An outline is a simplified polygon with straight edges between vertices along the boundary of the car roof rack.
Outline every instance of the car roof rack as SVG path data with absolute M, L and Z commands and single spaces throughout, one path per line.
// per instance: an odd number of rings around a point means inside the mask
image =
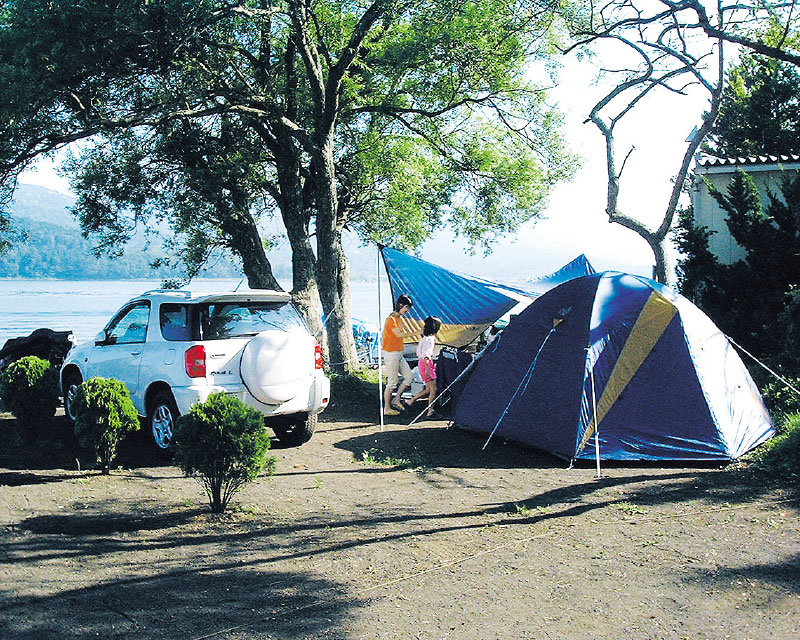
M 163 295 L 171 295 L 182 296 L 186 298 L 192 298 L 192 292 L 184 289 L 154 289 L 152 290 L 148 290 L 141 294 L 142 297 L 152 295 L 158 294 Z

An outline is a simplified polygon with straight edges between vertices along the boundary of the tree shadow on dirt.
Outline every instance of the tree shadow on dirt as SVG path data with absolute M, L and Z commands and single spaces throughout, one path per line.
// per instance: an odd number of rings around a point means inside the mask
M 515 469 L 568 470 L 567 462 L 549 453 L 494 438 L 484 450 L 486 436 L 455 428 L 415 426 L 405 430 L 379 431 L 342 440 L 333 444 L 337 448 L 351 452 L 355 460 L 386 460 L 388 465 L 380 471 L 392 471 L 404 468 L 424 470 L 447 469 Z M 636 496 L 644 504 L 661 504 L 696 494 L 711 502 L 740 502 L 753 499 L 782 485 L 779 480 L 769 478 L 760 472 L 735 468 L 718 461 L 611 461 L 602 463 L 601 477 L 579 486 L 569 479 L 573 473 L 585 477 L 586 472 L 594 472 L 595 461 L 578 460 L 565 479 L 565 487 L 556 491 L 575 499 L 606 486 L 660 480 Z M 666 477 L 681 478 L 680 484 L 669 490 L 661 481 Z
M 20 436 L 0 450 L 0 467 L 13 470 L 78 470 L 93 469 L 97 468 L 94 453 L 81 447 L 76 438 L 73 427 L 60 411 L 48 424 L 41 427 L 35 438 L 29 441 Z M 149 436 L 144 430 L 140 430 L 129 434 L 118 444 L 117 455 L 111 466 L 123 468 L 136 468 L 165 466 L 170 464 L 169 457 L 157 451 Z M 15 418 L 4 416 L 0 425 L 2 429 L 12 433 L 18 430 Z
M 15 487 L 43 484 L 62 482 L 70 477 L 59 475 L 51 475 L 27 473 L 21 472 L 0 472 L 0 486 Z
M 140 640 L 170 638 L 234 637 L 239 639 L 273 637 L 290 639 L 322 636 L 328 630 L 336 629 L 360 601 L 342 585 L 322 578 L 301 573 L 273 572 L 254 567 L 244 568 L 212 565 L 200 568 L 185 567 L 164 571 L 152 576 L 116 579 L 83 588 L 64 590 L 49 596 L 16 596 L 6 589 L 0 605 L 0 637 L 22 640 L 38 640 L 42 638 L 134 637 Z
M 408 460 L 409 466 L 435 468 L 482 468 L 491 469 L 524 468 L 565 468 L 567 463 L 547 453 L 519 448 L 500 441 L 492 441 L 486 449 L 482 450 L 485 437 L 458 429 L 441 426 L 429 427 L 415 425 L 405 430 L 378 431 L 336 442 L 334 447 L 351 452 L 356 460 L 364 460 L 365 454 L 374 456 L 378 453 L 387 459 Z
M 719 588 L 741 591 L 741 583 L 748 581 L 762 581 L 785 589 L 800 595 L 800 554 L 796 554 L 782 562 L 763 564 L 751 564 L 738 567 L 728 567 L 714 571 L 706 571 L 698 570 L 692 573 L 693 578 L 686 581 L 698 580 L 717 584 Z
M 92 513 L 73 513 L 67 514 L 34 516 L 20 521 L 17 528 L 36 534 L 54 534 L 75 536 L 106 535 L 144 531 L 149 532 L 177 527 L 187 524 L 199 515 L 206 513 L 209 509 L 189 508 L 181 511 L 166 512 L 162 509 L 158 511 L 158 505 L 154 506 L 150 512 L 144 513 L 136 511 L 132 508 L 127 511 L 119 511 L 119 505 L 102 502 L 91 504 Z

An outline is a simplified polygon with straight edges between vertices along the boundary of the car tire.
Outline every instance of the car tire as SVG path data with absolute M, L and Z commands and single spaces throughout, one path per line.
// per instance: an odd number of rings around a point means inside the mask
M 282 444 L 287 446 L 294 447 L 299 446 L 309 441 L 316 429 L 318 414 L 313 414 L 306 417 L 299 417 L 292 421 L 273 425 L 273 430 Z
M 70 371 L 63 377 L 62 391 L 63 395 L 65 415 L 70 423 L 73 424 L 75 420 L 74 411 L 72 407 L 77 389 L 82 383 L 82 378 L 79 372 L 74 371 Z
M 175 421 L 179 417 L 179 412 L 172 394 L 167 391 L 158 391 L 149 403 L 146 423 L 153 443 L 157 450 L 165 454 L 168 453 L 173 438 Z

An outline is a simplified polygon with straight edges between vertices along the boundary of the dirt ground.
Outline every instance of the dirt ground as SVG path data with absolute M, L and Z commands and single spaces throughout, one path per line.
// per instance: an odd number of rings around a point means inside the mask
M 430 639 L 604 638 L 793 639 L 800 637 L 800 502 L 793 488 L 751 472 L 682 465 L 606 466 L 599 480 L 591 464 L 568 469 L 559 459 L 497 441 L 482 451 L 483 439 L 433 420 L 409 427 L 403 415 L 381 430 L 340 406 L 331 408 L 311 441 L 299 448 L 273 448 L 278 468 L 237 494 L 229 512 L 218 516 L 209 513 L 199 484 L 145 450 L 141 437 L 124 443 L 116 469 L 109 477 L 85 470 L 62 415 L 34 446 L 6 446 L 0 453 L 0 639 L 89 638 L 249 639 L 253 638 Z M 6 414 L 0 422 L 4 443 L 14 420 Z

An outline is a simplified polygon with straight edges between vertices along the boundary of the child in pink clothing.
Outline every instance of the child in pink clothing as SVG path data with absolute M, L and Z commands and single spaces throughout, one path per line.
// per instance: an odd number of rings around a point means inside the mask
M 441 320 L 430 315 L 424 320 L 423 335 L 417 346 L 418 366 L 420 375 L 426 387 L 411 399 L 411 404 L 427 395 L 428 401 L 427 416 L 431 417 L 433 413 L 433 404 L 436 394 L 436 374 L 434 360 L 435 336 L 441 326 Z

